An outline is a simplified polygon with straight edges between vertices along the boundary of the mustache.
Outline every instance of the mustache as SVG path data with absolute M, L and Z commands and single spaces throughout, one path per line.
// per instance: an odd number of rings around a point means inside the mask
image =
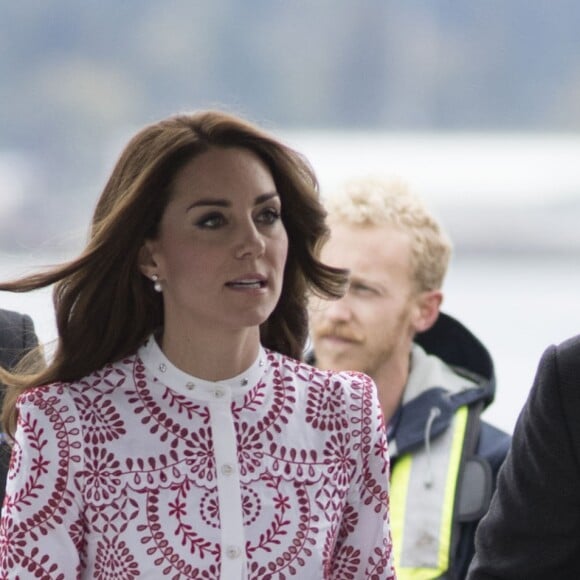
M 355 330 L 343 325 L 327 323 L 324 323 L 317 327 L 315 333 L 315 337 L 321 338 L 326 337 L 331 337 L 354 342 L 362 342 L 364 337 Z

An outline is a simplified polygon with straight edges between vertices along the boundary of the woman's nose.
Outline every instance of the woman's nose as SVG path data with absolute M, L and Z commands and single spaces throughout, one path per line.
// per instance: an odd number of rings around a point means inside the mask
M 236 250 L 236 257 L 241 258 L 249 256 L 258 256 L 263 254 L 265 249 L 265 240 L 254 224 L 243 225 L 240 229 L 238 244 Z

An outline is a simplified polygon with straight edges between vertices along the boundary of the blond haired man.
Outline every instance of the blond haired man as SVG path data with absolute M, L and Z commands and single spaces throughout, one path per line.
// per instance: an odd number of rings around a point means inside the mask
M 322 262 L 350 269 L 350 286 L 344 298 L 332 302 L 312 301 L 310 310 L 313 351 L 308 357 L 322 369 L 361 371 L 375 380 L 387 424 L 392 461 L 391 480 L 391 519 L 398 579 L 464 578 L 473 553 L 473 534 L 478 521 L 487 509 L 496 474 L 507 452 L 510 436 L 479 420 L 481 412 L 494 398 L 495 382 L 491 357 L 481 343 L 461 323 L 439 311 L 443 298 L 442 288 L 452 249 L 450 240 L 422 202 L 401 182 L 363 179 L 349 182 L 327 199 L 331 236 L 321 250 Z

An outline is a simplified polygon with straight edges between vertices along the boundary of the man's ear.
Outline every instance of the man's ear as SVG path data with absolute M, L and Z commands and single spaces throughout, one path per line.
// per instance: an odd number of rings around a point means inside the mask
M 440 311 L 440 307 L 444 296 L 440 290 L 422 291 L 417 298 L 417 314 L 414 322 L 415 330 L 418 333 L 426 331 L 434 325 L 438 317 Z
M 156 274 L 159 275 L 158 268 L 154 255 L 154 240 L 145 240 L 138 253 L 138 267 L 143 275 L 150 279 Z

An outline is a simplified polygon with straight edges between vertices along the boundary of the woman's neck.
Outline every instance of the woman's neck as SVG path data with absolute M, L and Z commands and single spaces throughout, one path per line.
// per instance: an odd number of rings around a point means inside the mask
M 165 329 L 157 339 L 159 345 L 165 355 L 176 367 L 189 374 L 209 381 L 223 380 L 238 375 L 250 367 L 258 355 L 260 344 L 259 327 L 230 332 L 227 336 L 211 336 L 212 333 L 186 332 L 182 329 L 176 332 L 172 332 Z

